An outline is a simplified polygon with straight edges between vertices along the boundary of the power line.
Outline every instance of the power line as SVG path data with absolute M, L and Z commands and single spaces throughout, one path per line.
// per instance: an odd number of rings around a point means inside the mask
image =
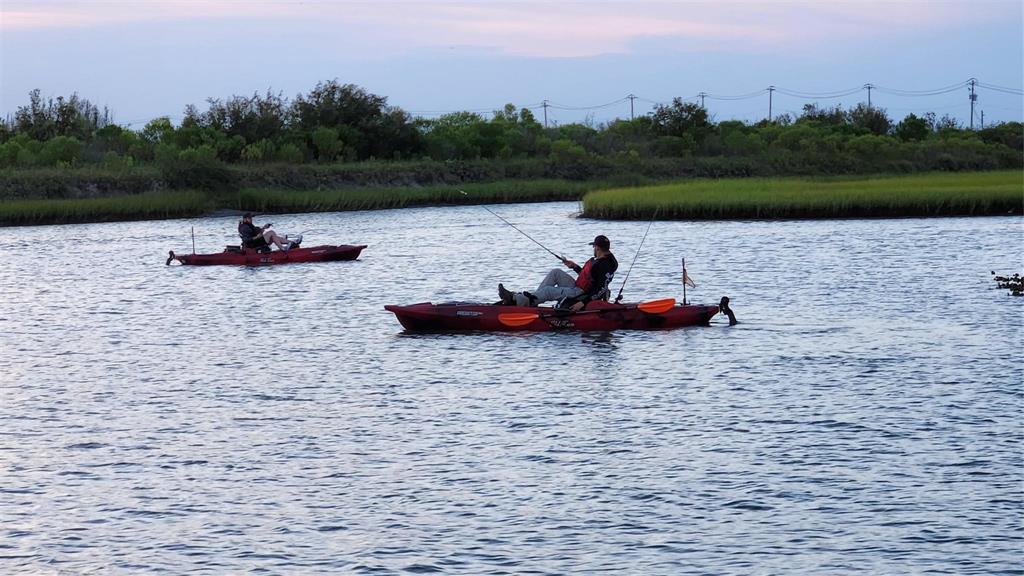
M 714 100 L 732 101 L 737 100 L 743 100 L 757 97 L 765 94 L 769 92 L 769 88 L 765 88 L 758 91 L 746 94 L 729 96 L 709 93 L 705 94 L 706 98 Z
M 875 85 L 874 88 L 881 92 L 886 93 L 891 95 L 913 97 L 918 96 L 930 96 L 943 94 L 953 92 L 962 88 L 968 84 L 971 80 L 966 80 L 954 84 L 929 90 L 908 90 L 891 88 Z
M 497 109 L 491 108 L 481 108 L 477 109 L 449 110 L 430 110 L 412 111 L 414 110 L 405 111 L 409 114 L 416 116 L 440 116 L 452 113 L 462 112 L 466 113 L 479 114 L 493 112 Z
M 997 89 L 1009 91 L 1024 94 L 1024 90 L 1019 88 L 1015 88 L 997 85 L 989 83 L 985 83 L 978 81 L 978 85 L 988 88 L 993 89 Z
M 577 111 L 602 109 L 622 103 L 630 99 L 630 96 L 626 96 L 604 104 L 589 106 L 570 106 L 547 101 L 550 107 L 561 110 Z
M 674 100 L 678 99 L 682 101 L 695 100 L 701 97 L 701 94 L 695 94 L 695 95 L 684 97 L 676 97 L 665 99 L 654 100 L 637 96 L 636 99 L 650 104 L 655 105 L 661 106 L 671 104 Z
M 654 105 L 661 105 L 665 104 L 671 100 L 671 99 L 652 100 L 650 99 L 637 96 L 636 99 L 642 102 L 648 103 Z
M 892 96 L 901 97 L 923 97 L 936 96 L 956 92 L 962 89 L 966 84 L 965 84 L 949 89 L 931 92 L 912 92 L 914 93 L 896 91 L 881 87 L 876 86 L 875 88 L 878 92 Z
M 977 82 L 977 86 L 990 90 L 998 92 L 1016 95 L 1024 95 L 1024 90 L 1011 88 L 988 84 L 987 83 Z
M 847 96 L 860 92 L 866 89 L 870 90 L 869 85 L 838 91 L 821 93 L 803 92 L 778 87 L 774 88 L 779 92 L 786 95 L 800 98 L 811 99 L 829 99 Z

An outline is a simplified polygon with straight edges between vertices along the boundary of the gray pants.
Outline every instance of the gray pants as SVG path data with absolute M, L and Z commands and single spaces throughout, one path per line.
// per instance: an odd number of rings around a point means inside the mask
M 576 279 L 560 269 L 552 269 L 545 277 L 536 290 L 531 293 L 536 299 L 533 304 L 538 304 L 542 302 L 555 301 L 568 297 L 575 297 L 580 295 L 584 292 L 575 286 Z M 515 302 L 519 306 L 531 306 L 531 301 L 522 292 L 514 294 Z

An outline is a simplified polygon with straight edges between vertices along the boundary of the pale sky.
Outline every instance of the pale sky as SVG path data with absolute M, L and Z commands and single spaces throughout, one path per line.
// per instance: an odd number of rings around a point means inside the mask
M 883 89 L 924 92 L 949 87 L 973 77 L 988 85 L 1019 91 L 1024 87 L 1024 27 L 1021 1 L 781 2 L 558 2 L 462 1 L 350 2 L 315 0 L 84 0 L 80 2 L 0 0 L 0 113 L 11 114 L 35 87 L 50 97 L 74 92 L 114 111 L 116 122 L 137 126 L 163 114 L 178 120 L 186 104 L 204 105 L 205 99 L 272 89 L 290 97 L 328 79 L 357 84 L 412 112 L 430 115 L 457 110 L 490 111 L 508 103 L 532 107 L 548 99 L 550 121 L 565 123 L 591 118 L 598 122 L 631 114 L 625 95 L 636 94 L 635 113 L 647 113 L 654 102 L 706 93 L 725 96 L 750 94 L 774 84 L 773 113 L 797 112 L 806 101 L 849 106 L 867 99 L 866 91 L 850 92 L 868 83 L 878 86 L 871 99 L 898 120 L 909 112 L 950 114 L 967 123 L 969 106 L 967 88 L 923 96 L 897 94 Z M 1024 114 L 1021 95 L 980 87 L 976 121 L 1020 120 Z M 717 119 L 757 120 L 768 115 L 768 95 L 745 99 L 707 99 L 705 103 Z M 833 99 L 795 96 L 802 95 L 847 93 Z M 616 102 L 594 110 L 566 110 Z

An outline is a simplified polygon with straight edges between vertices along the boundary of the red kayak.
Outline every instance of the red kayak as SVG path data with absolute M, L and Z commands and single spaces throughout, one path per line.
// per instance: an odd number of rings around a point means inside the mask
M 166 262 L 169 266 L 172 260 L 177 260 L 183 265 L 239 265 L 256 266 L 295 263 L 355 260 L 366 245 L 323 245 L 311 247 L 297 247 L 286 251 L 280 250 L 266 251 L 262 252 L 256 249 L 228 246 L 224 252 L 213 254 L 199 254 L 177 255 L 171 251 Z
M 575 312 L 547 307 L 526 307 L 457 302 L 437 304 L 427 302 L 409 305 L 387 305 L 384 309 L 393 312 L 406 330 L 414 332 L 475 331 L 553 331 L 558 330 L 603 331 L 622 329 L 647 330 L 660 330 L 707 324 L 719 311 L 733 318 L 726 298 L 720 305 L 678 305 L 673 298 L 633 304 L 616 304 L 603 301 L 593 301 L 583 310 Z

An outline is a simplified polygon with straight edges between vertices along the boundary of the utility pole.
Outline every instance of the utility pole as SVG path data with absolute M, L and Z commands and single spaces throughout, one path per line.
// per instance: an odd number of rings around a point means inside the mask
M 768 87 L 769 95 L 769 104 L 768 123 L 772 122 L 772 106 L 773 92 L 775 91 L 775 87 L 773 85 Z
M 548 125 L 547 109 L 549 105 L 547 100 L 545 99 L 542 103 L 544 119 L 544 125 L 546 129 Z
M 700 92 L 699 95 L 701 108 L 705 108 L 705 97 L 708 95 L 704 92 Z
M 974 113 L 975 103 L 977 100 L 977 94 L 975 93 L 975 89 L 976 79 L 972 78 L 968 81 L 970 92 L 969 96 L 971 109 L 970 114 L 970 129 L 973 130 L 974 128 Z
M 871 91 L 874 87 L 872 84 L 868 83 L 863 86 L 863 88 L 867 90 L 868 100 L 868 108 L 871 109 L 872 105 L 871 95 Z
M 985 114 L 983 109 L 980 114 L 981 116 L 981 129 L 984 130 L 984 120 Z
M 630 101 L 630 111 L 631 121 L 634 120 L 634 101 L 637 97 L 632 93 L 628 95 L 628 97 Z

